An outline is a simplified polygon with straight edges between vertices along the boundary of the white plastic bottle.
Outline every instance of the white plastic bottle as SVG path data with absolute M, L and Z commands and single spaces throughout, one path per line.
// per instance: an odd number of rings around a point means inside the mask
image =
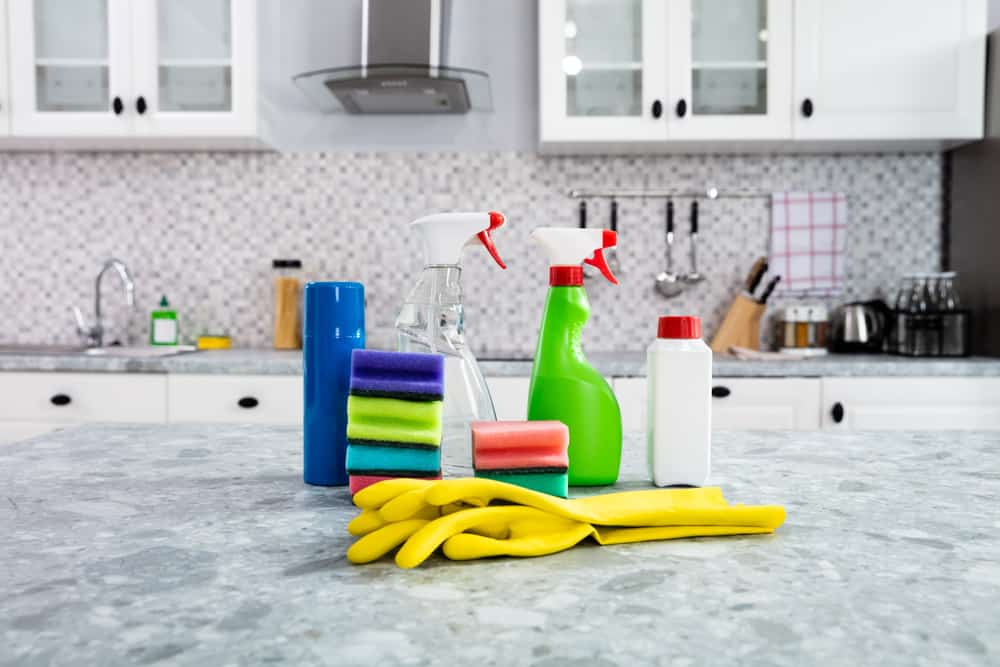
M 701 339 L 700 319 L 696 317 L 660 317 L 657 338 L 647 348 L 647 456 L 650 475 L 656 486 L 704 486 L 710 475 L 712 351 Z

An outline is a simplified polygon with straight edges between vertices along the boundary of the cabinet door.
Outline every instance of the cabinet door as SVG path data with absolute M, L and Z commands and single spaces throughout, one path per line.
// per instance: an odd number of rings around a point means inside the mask
M 137 115 L 136 132 L 143 136 L 250 136 L 256 132 L 257 73 L 256 56 L 256 3 L 243 0 L 133 0 L 134 68 L 134 98 L 129 103 Z
M 986 11 L 985 0 L 930 0 L 916 4 L 909 0 L 836 0 L 797 0 L 795 12 L 795 110 L 794 133 L 796 139 L 840 139 L 844 140 L 945 138 L 974 138 L 983 136 L 983 115 Z
M 666 100 L 666 0 L 547 0 L 539 3 L 539 56 L 540 134 L 542 142 L 590 142 L 663 140 L 666 136 L 665 108 Z M 659 114 L 654 112 L 654 101 L 659 104 Z
M 823 428 L 834 430 L 1000 430 L 1000 378 L 975 378 L 941 377 L 907 378 L 827 378 L 823 380 Z
M 16 136 L 42 136 L 65 137 L 106 136 L 123 137 L 131 135 L 133 115 L 124 107 L 131 90 L 130 47 L 130 10 L 128 0 L 9 0 L 10 78 L 12 109 L 12 133 Z
M 712 430 L 815 430 L 819 428 L 820 380 L 808 378 L 769 378 L 765 379 L 729 378 L 713 378 Z M 627 431 L 643 431 L 647 425 L 647 382 L 645 378 L 616 378 L 614 385 L 622 412 L 623 428 Z
M 249 375 L 245 376 L 221 375 L 170 374 L 167 383 L 168 407 L 168 421 L 172 423 L 196 422 L 219 423 L 301 424 L 303 417 L 303 376 Z
M 68 423 L 117 422 L 162 423 L 166 421 L 166 376 L 161 374 L 77 373 L 52 372 L 0 372 L 0 422 Z
M 670 56 L 669 61 L 669 135 L 671 139 L 728 139 L 741 140 L 791 138 L 791 77 L 792 13 L 791 0 L 678 0 L 669 3 L 668 16 Z
M 7 0 L 0 0 L 0 137 L 10 135 L 10 98 L 8 84 L 8 54 L 7 31 Z

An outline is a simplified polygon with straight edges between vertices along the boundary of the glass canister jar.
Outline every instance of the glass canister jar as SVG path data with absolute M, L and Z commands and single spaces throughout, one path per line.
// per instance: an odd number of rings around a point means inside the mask
M 302 262 L 297 259 L 276 259 L 271 263 L 274 270 L 274 301 L 273 348 L 280 350 L 294 350 L 302 348 L 301 322 L 301 276 Z

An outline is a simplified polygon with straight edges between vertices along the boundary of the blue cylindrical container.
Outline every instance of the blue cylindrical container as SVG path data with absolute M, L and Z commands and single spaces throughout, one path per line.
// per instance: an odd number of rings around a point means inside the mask
M 347 485 L 346 458 L 347 445 L 346 428 L 352 350 L 365 347 L 364 304 L 364 287 L 358 282 L 310 282 L 305 286 L 303 340 L 304 382 L 304 479 L 307 484 L 330 486 Z

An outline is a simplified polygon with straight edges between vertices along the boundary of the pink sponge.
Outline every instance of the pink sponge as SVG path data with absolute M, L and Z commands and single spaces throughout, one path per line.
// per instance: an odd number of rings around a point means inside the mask
M 349 489 L 352 495 L 373 484 L 390 479 L 395 479 L 399 476 L 377 475 L 349 475 Z M 422 477 L 422 479 L 440 480 L 442 475 L 438 474 L 430 477 Z
M 569 434 L 568 427 L 560 421 L 499 421 L 495 422 L 475 422 L 471 424 L 474 469 L 484 471 L 495 470 L 529 472 L 565 472 L 568 467 L 568 452 Z

